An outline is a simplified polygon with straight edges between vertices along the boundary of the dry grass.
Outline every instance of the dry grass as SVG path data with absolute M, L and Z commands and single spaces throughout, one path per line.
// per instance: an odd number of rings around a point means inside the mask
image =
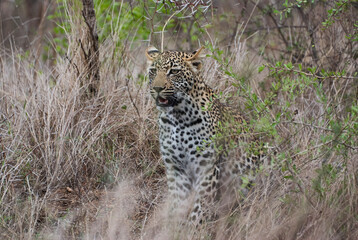
M 8 54 L 3 51 L 1 59 L 1 152 L 3 161 L 1 172 L 2 227 L 7 229 L 1 232 L 20 238 L 33 237 L 39 224 L 49 221 L 50 225 L 59 217 L 64 217 L 69 213 L 68 209 L 79 208 L 97 201 L 105 193 L 105 188 L 131 176 L 147 181 L 137 183 L 151 189 L 154 194 L 163 181 L 162 176 L 163 170 L 159 161 L 156 133 L 156 122 L 151 100 L 147 93 L 146 85 L 140 86 L 134 81 L 126 78 L 132 73 L 130 64 L 121 69 L 103 67 L 101 74 L 106 81 L 101 84 L 102 95 L 94 99 L 84 100 L 82 96 L 87 86 L 81 87 L 74 70 L 69 63 L 59 59 L 54 69 L 50 70 L 45 66 L 35 66 L 31 65 L 32 57 L 22 59 L 14 52 Z M 144 71 L 139 65 L 136 71 Z M 131 94 L 133 102 L 128 98 Z M 146 204 L 146 198 L 141 199 Z
M 274 100 L 275 104 L 266 109 L 266 117 L 272 119 L 284 109 L 288 111 L 297 111 L 292 120 L 286 122 L 284 118 L 275 126 L 276 135 L 265 137 L 270 145 L 279 148 L 281 155 L 273 156 L 275 163 L 264 168 L 259 174 L 255 186 L 246 197 L 239 200 L 239 204 L 229 211 L 220 211 L 218 220 L 204 224 L 198 230 L 184 224 L 177 224 L 180 220 L 168 218 L 165 171 L 160 159 L 156 120 L 157 112 L 149 93 L 147 84 L 141 75 L 145 72 L 144 46 L 129 42 L 119 53 L 119 57 L 114 56 L 116 39 L 113 35 L 100 46 L 101 69 L 100 95 L 92 98 L 83 98 L 88 86 L 82 84 L 83 74 L 78 74 L 80 59 L 74 51 L 70 54 L 71 62 L 59 58 L 51 64 L 35 61 L 37 57 L 17 49 L 0 51 L 0 201 L 0 235 L 2 239 L 227 239 L 358 239 L 357 146 L 345 146 L 343 153 L 338 150 L 334 141 L 323 142 L 322 137 L 333 132 L 331 121 L 342 121 L 348 114 L 353 100 L 347 96 L 355 95 L 356 79 L 343 79 L 339 82 L 324 83 L 323 90 L 329 104 L 323 103 L 316 94 L 315 88 L 311 85 L 291 99 L 289 93 L 280 91 Z M 261 101 L 267 96 L 271 83 L 277 81 L 272 77 L 268 77 L 268 72 L 257 73 L 258 66 L 266 62 L 254 51 L 246 49 L 245 41 L 258 41 L 254 38 L 245 40 L 237 33 L 230 50 L 224 53 L 233 72 L 244 80 Z M 249 100 L 243 86 L 236 87 L 231 84 L 241 84 L 222 72 L 222 63 L 209 58 L 204 61 L 203 75 L 216 90 L 223 92 L 223 99 L 252 117 L 259 109 L 245 109 Z M 339 171 L 322 172 L 327 163 L 339 167 Z M 70 34 L 70 49 L 75 50 L 75 41 Z M 346 129 L 352 129 L 357 123 L 353 121 L 345 125 Z M 331 114 L 327 114 L 327 107 L 336 106 Z M 352 62 L 347 68 L 353 71 L 355 66 Z M 292 103 L 288 108 L 283 107 L 288 100 Z M 239 33 L 246 29 L 235 29 Z M 87 70 L 80 67 L 80 73 Z

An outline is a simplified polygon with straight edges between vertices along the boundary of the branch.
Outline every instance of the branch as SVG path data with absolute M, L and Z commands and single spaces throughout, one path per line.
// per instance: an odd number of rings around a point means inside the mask
M 284 69 L 290 72 L 302 74 L 306 76 L 318 78 L 317 79 L 335 78 L 350 79 L 354 80 L 358 80 L 358 77 L 348 76 L 340 76 L 336 75 L 328 76 L 322 76 L 318 75 L 315 73 L 309 73 L 298 70 L 292 69 L 288 69 L 286 68 Z M 277 70 L 281 70 L 283 67 L 282 68 L 266 64 L 263 64 L 269 68 Z

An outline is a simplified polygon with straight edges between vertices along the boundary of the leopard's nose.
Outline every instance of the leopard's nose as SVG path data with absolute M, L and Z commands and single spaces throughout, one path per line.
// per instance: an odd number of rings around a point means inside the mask
M 154 89 L 157 93 L 159 93 L 164 90 L 164 87 L 160 87 L 157 86 L 152 88 Z

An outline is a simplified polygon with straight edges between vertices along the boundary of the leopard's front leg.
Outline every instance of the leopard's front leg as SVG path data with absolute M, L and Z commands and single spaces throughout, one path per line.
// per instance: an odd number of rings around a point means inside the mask
M 199 178 L 196 179 L 194 186 L 195 196 L 195 200 L 193 208 L 190 215 L 190 219 L 194 224 L 198 224 L 211 218 L 214 213 L 213 208 L 217 192 L 219 179 L 220 171 L 218 167 L 215 163 L 214 153 L 207 151 L 197 158 L 199 165 Z M 209 155 L 210 157 L 206 157 Z
M 185 211 L 188 198 L 192 190 L 193 180 L 186 173 L 185 169 L 181 168 L 175 164 L 168 164 L 169 160 L 166 165 L 167 175 L 167 183 L 169 191 L 170 203 L 170 213 L 171 217 L 175 216 L 178 217 L 181 211 Z

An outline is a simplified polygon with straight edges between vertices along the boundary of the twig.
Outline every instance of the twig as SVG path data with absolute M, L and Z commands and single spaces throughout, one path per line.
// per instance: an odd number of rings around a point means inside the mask
M 342 145 L 353 150 L 358 150 L 358 147 L 349 145 L 343 142 L 337 142 L 337 143 Z
M 127 77 L 126 82 L 126 88 L 131 102 L 136 111 L 137 114 L 140 119 L 141 117 L 139 111 L 130 93 L 129 88 L 129 80 Z
M 327 131 L 334 132 L 330 129 L 318 126 L 316 126 L 314 125 L 301 122 L 293 121 L 284 121 L 281 123 L 287 123 L 296 124 L 303 125 L 305 126 L 314 128 Z
M 305 75 L 310 77 L 314 77 L 318 79 L 335 78 L 351 79 L 356 80 L 358 79 L 358 77 L 348 76 L 340 76 L 336 75 L 328 76 L 320 76 L 316 74 L 304 72 L 299 70 L 291 69 L 285 69 L 288 71 Z M 264 65 L 268 67 L 268 68 L 272 68 L 276 70 L 280 69 L 282 68 L 274 66 L 267 64 Z
M 315 30 L 317 27 L 318 26 L 314 26 L 312 29 L 312 24 L 310 24 L 314 21 L 310 21 L 309 16 L 309 14 L 305 14 L 302 9 L 297 7 L 296 9 L 297 9 L 306 25 L 309 36 L 311 41 L 310 44 L 310 49 L 312 53 L 313 59 L 317 66 L 318 54 L 316 48 L 315 34 Z
M 78 42 L 80 46 L 86 60 L 88 59 L 88 52 L 87 54 L 82 43 L 81 39 L 78 39 Z
M 181 10 L 179 11 L 175 11 L 169 18 L 165 23 L 162 30 L 162 34 L 161 45 L 161 52 L 165 51 L 164 50 L 164 31 L 166 27 L 166 26 L 170 20 L 171 20 L 173 16 L 177 14 L 181 11 L 183 11 Z
M 286 47 L 287 49 L 290 45 L 285 37 L 282 32 L 279 24 L 275 18 L 272 14 L 272 12 L 269 12 L 267 13 L 268 15 L 272 20 L 275 25 L 277 30 L 278 30 L 278 32 Z M 255 3 L 251 0 L 252 3 L 256 5 L 257 5 L 257 6 L 262 13 L 264 13 L 265 12 L 263 7 L 259 4 L 257 3 L 259 2 Z
M 65 54 L 65 57 L 69 62 L 71 66 L 72 64 L 75 68 L 77 72 L 77 76 L 81 75 L 80 74 L 80 72 L 77 65 L 74 63 L 72 61 L 68 56 L 69 55 Z
M 289 26 L 291 25 L 281 25 L 283 26 L 267 27 L 260 27 L 253 30 L 245 30 L 244 33 L 248 33 L 258 31 L 266 31 L 278 29 L 293 28 L 302 28 L 304 29 L 308 27 L 304 26 L 296 25 Z
M 295 182 L 298 187 L 300 191 L 305 197 L 314 210 L 317 212 L 317 209 L 316 209 L 314 204 L 311 199 L 307 195 L 305 191 L 299 182 L 299 179 L 295 179 L 298 178 L 294 175 L 296 175 L 293 170 L 292 170 L 288 164 L 287 163 L 287 168 L 289 172 L 290 172 L 292 176 L 295 180 L 294 182 Z

